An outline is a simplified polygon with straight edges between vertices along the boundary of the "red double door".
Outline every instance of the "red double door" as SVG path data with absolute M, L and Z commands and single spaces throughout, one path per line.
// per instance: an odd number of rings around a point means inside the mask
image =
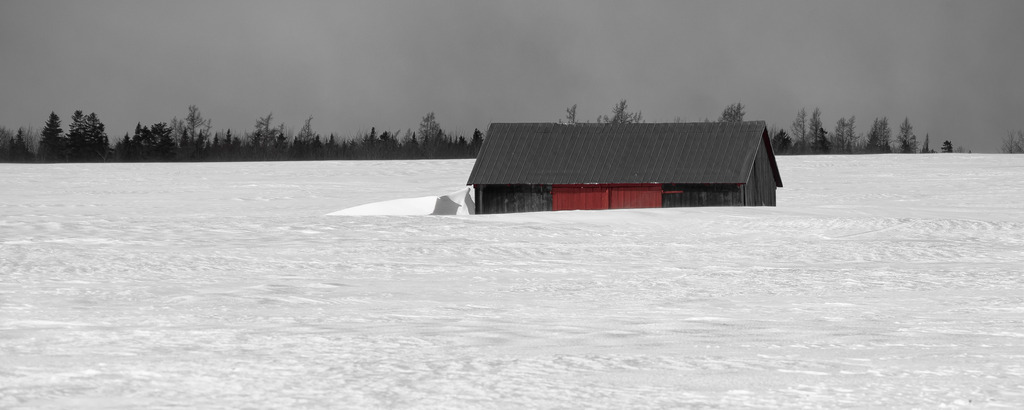
M 552 207 L 553 211 L 566 210 L 587 210 L 637 208 L 657 208 L 662 206 L 662 190 L 660 184 L 582 184 L 578 185 L 552 185 Z

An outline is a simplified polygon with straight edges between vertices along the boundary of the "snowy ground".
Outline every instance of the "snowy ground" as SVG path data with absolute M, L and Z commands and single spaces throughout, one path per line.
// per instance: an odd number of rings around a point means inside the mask
M 778 158 L 784 182 L 776 208 L 705 208 L 456 216 L 325 216 L 343 208 L 384 200 L 446 194 L 463 187 L 473 161 L 39 165 L 0 165 L 0 408 L 167 407 L 454 407 L 477 408 L 568 407 L 859 407 L 1024 406 L 1024 156 L 941 154 Z

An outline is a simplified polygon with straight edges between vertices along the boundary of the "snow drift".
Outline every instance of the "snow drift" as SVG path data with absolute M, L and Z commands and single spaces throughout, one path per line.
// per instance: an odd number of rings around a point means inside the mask
M 403 215 L 473 215 L 475 207 L 470 188 L 469 187 L 441 196 L 429 196 L 413 198 L 405 198 L 371 203 L 345 209 L 328 214 L 330 216 L 380 216 Z

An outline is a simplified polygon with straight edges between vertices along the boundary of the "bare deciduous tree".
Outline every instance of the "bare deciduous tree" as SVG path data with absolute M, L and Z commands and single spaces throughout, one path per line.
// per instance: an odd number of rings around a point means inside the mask
M 742 122 L 745 116 L 744 105 L 740 102 L 728 105 L 723 111 L 718 121 L 721 122 Z
M 266 117 L 260 117 L 257 121 L 254 131 L 249 135 L 249 139 L 252 146 L 259 148 L 268 146 L 272 144 L 274 138 L 275 130 L 272 124 L 272 113 L 268 113 Z
M 434 112 L 430 112 L 422 118 L 419 128 L 419 134 L 422 142 L 425 143 L 429 142 L 432 138 L 437 137 L 441 130 L 440 126 L 436 119 Z
M 795 142 L 798 146 L 798 150 L 808 146 L 807 137 L 806 110 L 801 108 L 791 126 L 790 133 Z
M 306 119 L 303 126 L 295 137 L 295 140 L 305 142 L 313 139 L 315 135 L 311 127 L 312 115 Z
M 1024 153 L 1024 130 L 1019 130 L 1015 132 L 1009 132 L 1005 139 L 1004 137 L 1003 143 L 1000 149 L 1002 153 Z
M 576 117 L 577 105 L 575 104 L 570 107 L 566 109 L 566 115 L 565 119 L 568 124 L 574 124 L 578 121 L 576 121 Z
M 205 118 L 204 119 L 199 109 L 194 105 L 189 105 L 188 112 L 184 121 L 184 124 L 188 132 L 194 140 L 197 139 L 209 136 L 211 125 L 211 119 Z
M 820 109 L 816 107 L 812 113 L 811 118 L 808 122 L 809 130 L 811 134 L 811 140 L 812 148 L 815 153 L 825 154 L 830 152 L 831 147 L 827 137 L 827 133 L 823 127 L 823 123 L 821 119 L 821 113 Z
M 841 117 L 837 122 L 831 138 L 832 151 L 836 153 L 844 153 L 848 152 L 848 144 L 846 140 L 847 131 L 846 131 L 849 124 L 845 117 Z

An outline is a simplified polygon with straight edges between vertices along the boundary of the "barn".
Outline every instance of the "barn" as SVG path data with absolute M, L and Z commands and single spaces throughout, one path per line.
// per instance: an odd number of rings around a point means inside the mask
M 735 123 L 711 123 L 570 124 L 548 123 L 493 123 L 489 128 L 467 183 L 474 188 L 476 213 L 484 214 L 562 210 L 714 206 L 776 206 L 776 190 L 782 183 L 765 123 L 761 120 Z

